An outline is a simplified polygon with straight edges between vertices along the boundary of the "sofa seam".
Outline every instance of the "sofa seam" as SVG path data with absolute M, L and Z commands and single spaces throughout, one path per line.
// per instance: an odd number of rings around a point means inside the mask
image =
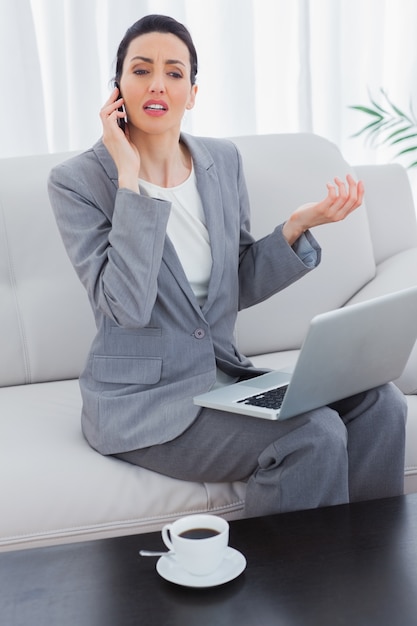
M 179 517 L 192 514 L 220 512 L 226 513 L 240 510 L 244 504 L 244 500 L 238 500 L 231 504 L 214 507 L 208 510 L 203 507 L 155 516 L 147 517 L 129 518 L 117 521 L 80 526 L 66 527 L 47 531 L 47 530 L 30 533 L 25 533 L 14 535 L 10 535 L 0 540 L 0 546 L 7 545 L 11 542 L 25 539 L 29 540 L 32 539 L 48 537 L 56 537 L 61 536 L 66 533 L 71 533 L 75 534 L 83 532 L 104 530 L 107 528 L 124 527 L 140 523 L 139 526 L 143 526 L 150 522 L 155 523 L 162 522 L 167 519 L 178 516 Z
M 24 383 L 26 384 L 30 382 L 31 378 L 30 374 L 29 359 L 27 339 L 17 293 L 17 283 L 13 257 L 9 241 L 5 213 L 2 206 L 0 205 L 4 233 L 5 249 L 6 252 L 8 272 L 14 305 L 21 342 L 23 360 L 24 376 L 25 378 Z

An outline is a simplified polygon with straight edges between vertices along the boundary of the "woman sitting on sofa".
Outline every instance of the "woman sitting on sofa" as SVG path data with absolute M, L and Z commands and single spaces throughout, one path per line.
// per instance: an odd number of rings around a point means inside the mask
M 136 22 L 127 32 L 118 49 L 115 87 L 100 113 L 104 136 L 89 150 L 52 170 L 49 195 L 68 254 L 88 293 L 98 329 L 80 383 L 83 399 L 82 422 L 85 438 L 97 451 L 182 480 L 209 482 L 247 481 L 246 515 L 258 515 L 401 494 L 403 486 L 406 403 L 396 386 L 389 384 L 284 421 L 270 421 L 194 406 L 193 397 L 215 386 L 262 373 L 234 346 L 234 329 L 238 310 L 262 301 L 311 271 L 320 262 L 320 249 L 309 228 L 344 219 L 361 204 L 364 189 L 350 177 L 329 183 L 322 202 L 303 204 L 267 237 L 255 242 L 249 231 L 249 204 L 240 154 L 230 141 L 197 138 L 180 132 L 183 113 L 194 106 L 197 93 L 197 55 L 187 28 L 170 17 L 150 15 Z

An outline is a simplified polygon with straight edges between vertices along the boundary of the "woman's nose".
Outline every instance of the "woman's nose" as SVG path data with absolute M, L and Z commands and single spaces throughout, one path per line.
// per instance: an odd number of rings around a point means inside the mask
M 163 93 L 165 90 L 165 86 L 163 76 L 159 75 L 155 75 L 152 80 L 149 87 L 149 90 L 154 93 Z

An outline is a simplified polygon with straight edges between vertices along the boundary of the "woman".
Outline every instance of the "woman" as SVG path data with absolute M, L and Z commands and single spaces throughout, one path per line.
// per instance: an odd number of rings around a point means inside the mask
M 53 169 L 50 179 L 50 197 L 68 254 L 89 295 L 98 328 L 80 383 L 83 399 L 82 426 L 89 444 L 100 452 L 181 479 L 207 482 L 247 480 L 246 515 L 256 515 L 392 495 L 403 492 L 405 400 L 391 384 L 279 423 L 195 407 L 192 398 L 218 384 L 261 374 L 235 347 L 233 333 L 238 310 L 259 302 L 311 271 L 320 261 L 320 248 L 308 228 L 343 219 L 362 203 L 363 183 L 335 178 L 322 202 L 303 205 L 267 237 L 256 243 L 249 233 L 249 207 L 240 154 L 230 141 L 195 138 L 180 132 L 183 113 L 194 106 L 196 95 L 197 54 L 185 26 L 166 16 L 146 16 L 130 28 L 119 46 L 114 89 L 100 112 L 104 136 L 89 151 Z

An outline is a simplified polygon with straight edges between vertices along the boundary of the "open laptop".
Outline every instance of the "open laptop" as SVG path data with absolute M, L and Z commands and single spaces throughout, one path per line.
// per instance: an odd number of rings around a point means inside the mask
M 417 286 L 318 315 L 312 319 L 307 335 L 294 368 L 273 371 L 253 378 L 221 387 L 195 397 L 193 402 L 200 406 L 274 420 L 289 418 L 397 379 L 403 371 L 417 337 Z

